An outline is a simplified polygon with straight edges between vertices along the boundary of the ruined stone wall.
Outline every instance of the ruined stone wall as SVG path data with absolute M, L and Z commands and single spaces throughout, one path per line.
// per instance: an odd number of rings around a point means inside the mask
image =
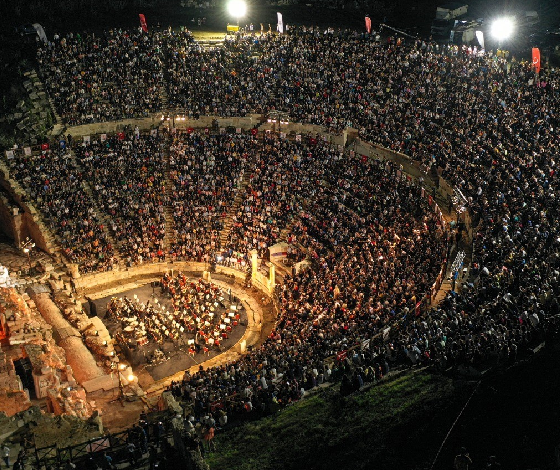
M 70 325 L 62 315 L 59 309 L 51 299 L 50 295 L 46 293 L 32 295 L 32 297 L 38 309 L 41 313 L 44 319 L 52 326 L 59 338 L 58 345 L 64 349 L 66 354 L 67 362 L 72 368 L 75 377 L 78 382 L 83 384 L 85 382 L 105 375 L 103 370 L 97 366 L 96 361 L 89 350 L 86 348 L 78 331 Z

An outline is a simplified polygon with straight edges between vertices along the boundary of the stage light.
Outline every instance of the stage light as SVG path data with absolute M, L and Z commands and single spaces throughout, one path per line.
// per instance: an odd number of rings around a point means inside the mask
M 503 17 L 498 19 L 493 22 L 491 26 L 491 30 L 492 36 L 500 41 L 507 39 L 513 34 L 514 28 L 514 22 L 512 18 L 507 17 Z
M 241 0 L 231 0 L 228 4 L 228 10 L 229 14 L 237 19 L 241 17 L 245 16 L 247 10 L 247 6 L 245 1 Z
M 136 377 L 132 374 L 129 374 L 127 377 L 127 378 L 129 382 L 133 382 L 135 378 Z

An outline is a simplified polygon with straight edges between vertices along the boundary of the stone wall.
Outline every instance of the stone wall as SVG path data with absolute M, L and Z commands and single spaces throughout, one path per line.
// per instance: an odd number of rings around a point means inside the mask
M 67 127 L 66 134 L 70 134 L 74 139 L 81 139 L 82 136 L 87 135 L 93 135 L 105 133 L 110 134 L 120 132 L 128 125 L 133 128 L 137 126 L 142 130 L 146 130 L 159 127 L 161 123 L 161 114 L 155 114 L 152 116 L 147 118 L 137 119 L 129 119 L 114 121 L 103 122 Z
M 211 128 L 216 119 L 219 127 L 226 127 L 230 126 L 247 130 L 261 123 L 262 116 L 257 114 L 244 117 L 239 117 L 223 118 L 216 116 L 202 116 L 198 119 L 179 119 L 179 114 L 162 112 L 153 114 L 151 117 L 140 119 L 132 119 L 95 123 L 69 127 L 67 128 L 66 133 L 71 135 L 76 140 L 81 140 L 82 136 L 92 136 L 104 133 L 109 134 L 120 132 L 127 126 L 134 128 L 138 126 L 140 130 L 144 131 L 162 126 L 169 128 L 185 129 L 192 128 L 198 129 L 205 128 Z
M 75 288 L 79 294 L 86 295 L 103 290 L 109 286 L 125 282 L 131 282 L 138 279 L 145 279 L 159 277 L 163 276 L 164 273 L 172 271 L 191 272 L 203 272 L 207 269 L 207 265 L 202 262 L 177 262 L 148 263 L 120 270 L 116 270 L 98 273 L 93 273 L 84 275 L 74 281 Z M 239 280 L 244 281 L 245 277 L 245 273 L 235 269 L 217 265 L 216 272 L 220 274 L 231 275 L 235 276 Z
M 365 142 L 358 138 L 356 140 L 353 148 L 356 153 L 382 160 L 389 160 L 403 167 L 403 171 L 411 176 L 415 179 L 424 178 L 425 181 L 431 178 L 420 163 L 412 160 L 407 155 L 396 152 L 377 145 Z

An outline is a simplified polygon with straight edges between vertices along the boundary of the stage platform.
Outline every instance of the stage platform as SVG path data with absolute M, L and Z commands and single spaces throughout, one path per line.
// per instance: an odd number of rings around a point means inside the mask
M 243 336 L 247 327 L 247 310 L 232 290 L 230 302 L 229 290 L 221 283 L 215 283 L 224 290 L 223 308 L 227 310 L 232 302 L 237 305 L 241 305 L 239 324 L 228 333 L 228 339 L 222 340 L 220 351 L 213 347 L 205 354 L 202 348 L 193 356 L 188 353 L 189 347 L 187 343 L 189 339 L 194 339 L 194 334 L 185 333 L 177 342 L 167 341 L 162 345 L 151 341 L 145 345 L 129 350 L 125 347 L 119 347 L 116 341 L 115 346 L 117 351 L 130 362 L 134 370 L 144 369 L 151 376 L 153 380 L 157 381 L 202 363 L 218 355 L 234 346 Z M 83 307 L 91 314 L 95 314 L 103 321 L 113 338 L 121 329 L 120 322 L 109 319 L 107 315 L 107 306 L 112 297 L 134 299 L 135 294 L 141 303 L 154 305 L 155 301 L 172 311 L 170 294 L 162 292 L 161 287 L 153 287 L 152 282 L 142 286 L 93 300 Z M 198 278 L 192 278 L 192 282 L 197 282 Z

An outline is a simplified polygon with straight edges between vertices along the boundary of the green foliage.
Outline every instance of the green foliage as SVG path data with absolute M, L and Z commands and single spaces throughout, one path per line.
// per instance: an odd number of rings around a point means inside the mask
M 398 453 L 388 458 L 394 448 L 394 439 L 406 429 L 408 434 L 420 432 L 421 426 L 409 432 L 410 423 L 427 423 L 434 410 L 454 393 L 450 380 L 422 372 L 398 377 L 365 391 L 346 397 L 341 397 L 336 386 L 321 391 L 316 395 L 295 404 L 273 416 L 242 426 L 217 437 L 217 447 L 219 451 L 209 456 L 208 460 L 211 470 L 234 469 L 246 470 L 301 469 L 330 469 L 391 468 L 401 458 Z

